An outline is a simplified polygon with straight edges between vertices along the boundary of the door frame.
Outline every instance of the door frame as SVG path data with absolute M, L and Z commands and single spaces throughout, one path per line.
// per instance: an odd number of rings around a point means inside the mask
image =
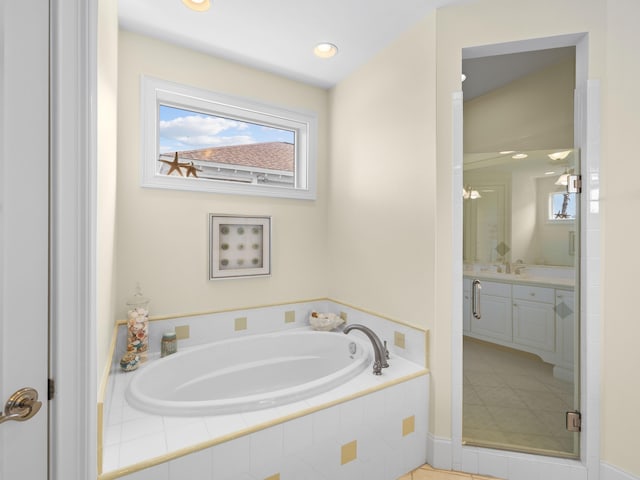
M 452 265 L 452 309 L 453 315 L 451 328 L 452 366 L 452 443 L 450 453 L 451 469 L 474 473 L 489 473 L 508 479 L 514 465 L 518 462 L 532 464 L 543 460 L 550 479 L 565 478 L 567 467 L 578 468 L 579 476 L 575 478 L 598 480 L 600 465 L 600 311 L 599 307 L 600 291 L 600 254 L 599 241 L 600 235 L 599 190 L 600 156 L 600 81 L 588 79 L 588 33 L 581 33 L 485 46 L 477 48 L 478 56 L 485 56 L 567 46 L 576 46 L 576 84 L 574 126 L 575 145 L 580 151 L 581 170 L 583 177 L 583 195 L 581 204 L 580 245 L 580 286 L 578 294 L 580 299 L 580 401 L 583 424 L 580 440 L 581 448 L 579 460 L 568 460 L 545 456 L 494 450 L 488 448 L 463 446 L 462 440 L 463 368 L 462 327 L 463 264 L 461 255 L 454 255 Z M 452 97 L 453 158 L 452 193 L 453 251 L 462 252 L 462 199 L 459 193 L 463 187 L 463 92 L 453 92 Z M 491 465 L 492 472 L 479 471 L 482 466 Z
M 97 382 L 96 349 L 96 235 L 96 105 L 97 65 L 96 60 L 97 0 L 51 0 L 50 37 L 51 140 L 50 257 L 50 374 L 56 384 L 56 393 L 50 404 L 50 456 L 49 479 L 97 479 Z

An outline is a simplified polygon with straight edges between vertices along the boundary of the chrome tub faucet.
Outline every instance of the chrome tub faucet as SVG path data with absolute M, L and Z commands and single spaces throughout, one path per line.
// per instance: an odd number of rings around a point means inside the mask
M 364 333 L 368 337 L 372 344 L 375 357 L 373 367 L 373 375 L 382 375 L 382 368 L 390 367 L 387 361 L 388 356 L 388 352 L 386 348 L 386 341 L 384 345 L 380 339 L 372 330 L 365 326 L 360 324 L 351 324 L 344 328 L 344 333 L 347 334 L 353 330 L 358 330 Z

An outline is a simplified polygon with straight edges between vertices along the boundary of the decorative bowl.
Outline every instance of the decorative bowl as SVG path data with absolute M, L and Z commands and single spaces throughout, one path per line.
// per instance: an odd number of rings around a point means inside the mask
M 328 331 L 332 330 L 345 323 L 345 320 L 340 317 L 340 316 L 333 313 L 324 313 L 312 311 L 309 320 L 311 327 L 315 330 L 324 331 Z

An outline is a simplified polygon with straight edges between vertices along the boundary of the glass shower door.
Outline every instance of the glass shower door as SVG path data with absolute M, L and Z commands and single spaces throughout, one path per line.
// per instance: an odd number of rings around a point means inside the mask
M 579 433 L 567 430 L 567 418 L 573 426 L 578 416 L 566 413 L 579 411 L 579 257 L 579 194 L 568 192 L 579 167 L 577 151 L 565 149 L 465 155 L 463 201 L 464 311 L 463 332 L 463 442 L 472 445 L 565 457 L 577 457 L 579 453 Z

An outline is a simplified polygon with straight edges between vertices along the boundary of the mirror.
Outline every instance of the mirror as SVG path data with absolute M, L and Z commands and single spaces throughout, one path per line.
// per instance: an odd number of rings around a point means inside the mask
M 464 264 L 490 264 L 520 261 L 529 265 L 562 266 L 573 266 L 575 258 L 575 200 L 572 194 L 566 194 L 566 174 L 575 172 L 577 153 L 571 147 L 557 149 L 514 152 L 469 153 L 464 155 L 464 183 L 463 200 L 464 218 L 463 230 Z

